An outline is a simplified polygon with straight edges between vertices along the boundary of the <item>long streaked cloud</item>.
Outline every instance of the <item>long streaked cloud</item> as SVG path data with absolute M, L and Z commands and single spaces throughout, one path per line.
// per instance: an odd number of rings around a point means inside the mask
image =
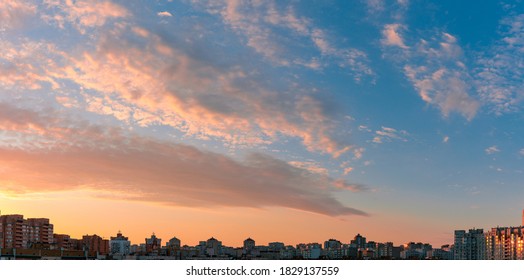
M 375 75 L 368 64 L 368 59 L 365 52 L 351 47 L 344 47 L 336 46 L 335 40 L 329 38 L 337 35 L 329 36 L 327 31 L 314 26 L 311 19 L 304 17 L 298 16 L 292 6 L 279 7 L 275 1 L 257 2 L 234 1 L 194 1 L 196 7 L 200 7 L 212 14 L 216 14 L 222 17 L 223 21 L 235 31 L 246 38 L 246 44 L 271 62 L 283 66 L 303 66 L 315 69 L 321 69 L 330 65 L 335 65 L 343 68 L 347 68 L 357 81 L 367 76 Z M 311 45 L 306 48 L 315 50 L 319 55 L 310 57 L 297 55 L 302 44 L 293 43 L 296 38 L 309 40 Z M 294 49 L 290 49 L 288 45 L 294 45 Z M 281 35 L 281 31 L 285 31 L 286 35 Z
M 408 141 L 406 137 L 408 136 L 408 132 L 404 130 L 399 130 L 392 128 L 383 126 L 380 130 L 375 131 L 375 135 L 372 141 L 374 143 L 380 144 L 386 142 L 390 142 L 394 140 L 399 140 L 404 142 Z
M 45 113 L 20 108 L 0 102 L 0 123 L 1 139 L 6 139 L 16 133 L 18 139 L 32 139 L 18 147 L 7 141 L 0 142 L 0 163 L 7 168 L 0 170 L 0 185 L 3 192 L 24 193 L 85 189 L 98 190 L 101 194 L 112 198 L 148 201 L 178 206 L 197 207 L 284 207 L 332 216 L 347 215 L 367 215 L 366 213 L 343 205 L 333 197 L 332 192 L 341 189 L 355 191 L 366 190 L 365 186 L 350 183 L 300 168 L 264 154 L 256 153 L 250 154 L 240 161 L 227 156 L 201 150 L 188 145 L 167 143 L 138 136 L 116 128 L 95 126 L 81 121 L 72 121 L 52 110 Z

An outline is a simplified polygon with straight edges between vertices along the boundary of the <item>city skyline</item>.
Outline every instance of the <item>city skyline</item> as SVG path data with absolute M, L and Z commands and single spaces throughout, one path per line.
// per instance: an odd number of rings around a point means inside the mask
M 352 238 L 351 235 L 346 238 L 332 238 L 334 237 L 327 238 L 323 241 L 315 240 L 310 240 L 297 243 L 293 245 L 304 244 L 308 244 L 329 241 L 327 240 L 343 241 L 347 239 L 353 238 L 353 240 L 359 236 L 363 236 L 358 230 Z M 423 240 L 409 240 L 397 243 L 390 240 L 375 240 L 372 238 L 367 238 L 368 241 L 376 243 L 392 243 L 404 245 L 410 243 L 418 243 L 431 244 Z M 189 240 L 199 240 L 197 241 L 183 243 L 181 239 L 175 234 L 171 233 L 165 240 L 177 239 L 182 246 L 191 246 L 191 244 L 197 244 L 202 241 L 202 236 L 191 239 Z M 98 236 L 104 239 L 114 239 L 114 232 L 107 237 L 105 235 L 101 235 L 95 230 L 91 229 L 90 231 L 77 236 Z M 522 210 L 521 225 L 515 227 L 515 224 L 507 225 L 501 225 L 499 224 L 495 227 L 493 225 L 486 228 L 516 228 L 524 227 L 524 210 Z M 57 227 L 49 222 L 52 219 L 40 217 L 36 218 L 34 217 L 27 220 L 32 221 L 37 221 L 37 223 L 47 222 L 50 226 L 51 232 Z M 125 237 L 126 242 L 128 239 L 132 245 L 142 244 L 142 240 L 146 240 L 146 244 L 149 234 L 141 237 L 140 241 L 130 239 L 129 237 Z M 253 234 L 243 239 L 238 243 L 227 245 L 239 247 L 244 244 L 246 240 L 253 240 L 251 236 L 256 236 L 256 233 Z M 11 213 L 3 214 L 0 209 L 0 218 L 3 216 L 19 216 L 24 217 L 24 215 Z M 270 244 L 275 242 L 279 243 L 280 242 L 287 244 L 292 244 L 292 242 L 282 242 L 284 240 L 274 240 L 260 243 Z M 74 238 L 78 237 L 66 232 L 55 232 L 53 233 L 60 235 L 66 235 Z M 149 237 L 153 237 L 158 238 L 159 242 L 163 239 L 153 231 Z M 5 238 L 4 233 L 1 228 L 2 224 L 0 220 L 0 237 Z M 439 246 L 448 246 L 453 243 L 451 239 L 449 243 L 439 244 Z M 119 229 L 116 234 L 117 236 L 122 236 L 123 232 Z M 46 242 L 51 243 L 52 237 L 46 237 Z M 482 228 L 474 227 L 469 231 L 474 231 L 478 229 L 482 231 Z M 221 240 L 220 236 L 213 235 L 208 238 L 214 239 L 216 236 Z M 457 231 L 466 231 L 464 230 L 459 230 L 455 229 L 455 236 Z M 164 243 L 168 243 L 171 241 L 167 241 Z M 1 243 L 0 244 L 0 248 L 2 248 Z M 166 232 L 162 230 L 161 232 Z
M 47 0 L 39 2 L 22 0 L 0 2 L 0 142 L 0 210 L 4 213 L 24 212 L 27 216 L 53 217 L 58 231 L 81 237 L 93 228 L 106 237 L 121 229 L 133 242 L 153 232 L 166 237 L 171 232 L 193 244 L 202 236 L 214 236 L 231 245 L 248 236 L 267 244 L 277 239 L 290 244 L 333 238 L 344 241 L 357 231 L 370 238 L 402 244 L 411 240 L 439 245 L 451 243 L 454 229 L 516 224 L 520 217 L 506 214 L 520 212 L 524 203 L 524 90 L 524 6 L 517 1 L 484 1 L 477 3 L 442 1 L 377 0 L 312 2 L 238 1 Z
M 215 236 L 209 236 L 205 238 L 202 238 L 203 236 L 198 237 L 199 242 L 189 243 L 185 243 L 176 236 L 176 234 L 172 234 L 168 237 L 163 237 L 153 232 L 150 235 L 142 237 L 141 241 L 132 241 L 120 230 L 108 237 L 101 235 L 94 229 L 81 235 L 82 236 L 98 236 L 105 240 L 111 240 L 120 236 L 131 242 L 131 245 L 135 245 L 146 244 L 148 239 L 153 237 L 159 241 L 160 245 L 169 243 L 171 239 L 176 239 L 180 242 L 180 246 L 193 246 L 206 239 L 215 239 Z M 22 214 L 15 214 L 11 213 L 3 214 L 0 211 L 0 217 L 16 217 L 26 221 L 40 221 L 44 220 L 45 223 L 49 225 L 50 230 L 53 234 L 61 236 L 66 235 L 74 239 L 80 239 L 80 236 L 72 236 L 69 232 L 53 232 L 56 226 L 51 219 L 42 217 L 34 218 L 36 217 L 27 218 Z M 285 244 L 295 246 L 301 244 L 317 243 L 320 244 L 329 241 L 340 241 L 334 238 L 330 238 L 323 241 L 315 240 L 294 244 L 288 244 L 281 242 Z M 251 235 L 240 240 L 236 247 L 240 247 L 245 245 L 246 240 L 256 241 L 251 238 Z M 359 233 L 355 233 L 352 237 L 348 237 L 348 243 L 358 237 L 363 237 L 365 241 L 367 239 Z M 44 243 L 53 244 L 53 238 L 47 237 Z M 387 243 L 390 241 L 377 241 L 367 238 L 368 241 L 379 243 Z M 264 243 L 267 245 L 273 243 L 280 243 L 282 240 L 274 240 L 271 242 Z M 0 227 L 0 233 L 4 234 L 0 236 L 5 239 L 5 233 Z M 414 241 L 408 241 L 403 244 L 414 243 Z M 22 246 L 23 247 L 30 247 L 29 243 Z M 8 246 L 4 248 L 12 248 L 12 246 Z M 0 248 L 3 248 L 1 242 L 0 244 Z M 1 219 L 0 221 L 0 226 L 2 226 Z M 162 239 L 166 242 L 161 243 Z M 42 224 L 37 224 L 41 227 L 42 227 Z M 45 235 L 47 236 L 48 232 L 46 231 Z M 224 244 L 228 246 L 233 244 Z M 220 236 L 217 240 L 221 240 Z M 0 242 L 4 240 L 0 238 Z M 142 242 L 146 239 L 146 243 Z M 255 243 L 260 245 L 260 242 Z M 423 243 L 421 240 L 419 243 Z
M 322 242 L 312 242 L 293 244 L 287 244 L 279 240 L 263 244 L 258 243 L 250 237 L 243 240 L 241 246 L 233 246 L 224 243 L 213 236 L 194 245 L 184 243 L 175 236 L 162 244 L 162 239 L 153 232 L 150 237 L 144 237 L 144 243 L 133 243 L 119 230 L 115 237 L 105 238 L 96 234 L 86 234 L 80 239 L 65 233 L 56 233 L 49 218 L 26 218 L 19 214 L 0 215 L 0 260 L 33 259 L 64 259 L 136 260 L 227 259 L 231 260 L 246 259 L 321 259 L 328 260 L 343 259 L 347 260 L 364 259 L 453 260 L 524 260 L 524 225 L 514 226 L 493 227 L 489 230 L 474 228 L 467 231 L 463 229 L 454 230 L 454 243 L 435 247 L 429 243 L 410 241 L 397 246 L 392 242 L 388 242 L 371 240 L 358 233 L 348 242 L 331 238 Z M 524 222 L 524 209 L 522 218 Z

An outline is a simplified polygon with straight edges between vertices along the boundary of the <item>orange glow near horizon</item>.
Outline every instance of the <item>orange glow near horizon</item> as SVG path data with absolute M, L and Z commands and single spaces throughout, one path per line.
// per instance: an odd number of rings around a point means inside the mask
M 96 234 L 108 239 L 120 230 L 134 244 L 144 243 L 144 239 L 154 232 L 164 243 L 173 237 L 179 238 L 183 244 L 192 246 L 197 245 L 199 241 L 214 237 L 223 242 L 225 246 L 242 246 L 242 241 L 249 237 L 261 245 L 271 242 L 283 242 L 288 245 L 316 242 L 321 243 L 331 238 L 337 239 L 344 243 L 349 243 L 357 233 L 377 242 L 386 242 L 391 241 L 398 245 L 411 241 L 420 242 L 431 242 L 435 247 L 452 241 L 451 235 L 436 237 L 431 233 L 436 228 L 424 228 L 412 223 L 413 217 L 397 218 L 394 223 L 390 217 L 362 217 L 356 216 L 332 217 L 284 208 L 268 208 L 264 209 L 248 208 L 216 208 L 212 209 L 163 206 L 158 204 L 90 198 L 81 192 L 66 192 L 43 195 L 39 198 L 33 197 L 29 199 L 0 196 L 1 214 L 22 214 L 25 218 L 40 217 L 49 218 L 54 226 L 54 233 L 67 234 L 76 239 L 88 234 Z M 429 239 L 421 240 L 416 238 L 426 234 Z

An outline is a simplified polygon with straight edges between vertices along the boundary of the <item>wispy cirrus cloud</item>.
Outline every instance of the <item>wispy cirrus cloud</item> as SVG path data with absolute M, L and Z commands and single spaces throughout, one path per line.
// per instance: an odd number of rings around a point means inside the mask
M 15 44 L 7 40 L 0 41 L 0 48 L 3 50 L 0 53 L 0 85 L 5 89 L 38 89 L 48 86 L 55 89 L 59 87 L 57 82 L 50 73 L 48 69 L 53 69 L 61 59 L 60 51 L 52 44 L 44 42 L 39 42 L 23 39 Z
M 500 149 L 495 145 L 490 147 L 489 147 L 485 149 L 485 153 L 489 155 L 500 152 Z
M 44 113 L 0 103 L 0 130 L 4 139 L 11 134 L 17 134 L 18 139 L 32 139 L 21 146 L 13 146 L 6 142 L 0 143 L 0 162 L 7 168 L 0 170 L 0 190 L 10 193 L 24 193 L 86 189 L 97 190 L 102 197 L 107 193 L 111 198 L 155 202 L 169 205 L 204 208 L 211 207 L 283 207 L 331 216 L 350 215 L 367 215 L 365 212 L 343 205 L 332 196 L 333 191 L 341 189 L 356 191 L 366 190 L 365 186 L 346 182 L 300 168 L 269 156 L 258 153 L 249 154 L 242 162 L 223 155 L 204 151 L 188 145 L 174 144 L 145 138 L 116 128 L 95 126 L 83 121 L 73 121 L 53 110 Z
M 200 55 L 194 51 L 202 47 L 151 28 L 124 21 L 117 25 L 102 29 L 97 33 L 87 38 L 89 43 L 78 47 L 71 52 L 61 50 L 52 43 L 29 41 L 2 41 L 4 51 L 0 56 L 4 63 L 0 67 L 0 83 L 7 88 L 37 90 L 49 86 L 56 91 L 55 100 L 67 108 L 82 109 L 102 115 L 111 115 L 128 125 L 148 126 L 155 125 L 168 125 L 188 135 L 203 139 L 218 139 L 229 145 L 256 145 L 273 143 L 281 137 L 297 137 L 309 151 L 327 153 L 337 157 L 350 150 L 351 146 L 332 137 L 335 127 L 325 103 L 313 91 L 293 85 L 289 87 L 270 87 L 260 82 L 257 72 L 239 63 L 224 64 L 216 57 Z M 124 8 L 120 9 L 117 4 L 106 1 L 85 2 L 47 1 L 47 12 L 54 9 L 68 22 L 82 30 L 103 25 L 110 19 L 128 17 L 131 13 Z M 286 19 L 287 23 L 299 32 L 301 21 L 293 17 Z M 64 83 L 76 85 L 66 91 L 58 90 Z M 93 14 L 99 8 L 105 11 Z
M 401 20 L 404 18 L 406 10 L 408 9 L 410 3 L 409 0 L 362 0 L 362 1 L 366 8 L 368 17 L 373 18 L 377 17 L 382 16 L 387 13 L 389 17 L 390 17 L 396 20 Z
M 258 83 L 256 77 L 246 71 L 240 66 L 218 67 L 189 55 L 190 50 L 174 46 L 151 31 L 123 26 L 101 37 L 96 50 L 84 52 L 76 57 L 65 55 L 67 61 L 53 69 L 51 75 L 54 79 L 71 81 L 83 88 L 95 91 L 88 95 L 80 96 L 86 109 L 98 113 L 115 115 L 120 121 L 128 117 L 128 122 L 145 126 L 155 124 L 169 125 L 189 135 L 205 138 L 210 137 L 223 140 L 232 145 L 255 145 L 274 142 L 279 136 L 298 137 L 310 151 L 321 151 L 337 157 L 351 149 L 351 146 L 340 143 L 331 136 L 334 126 L 324 107 L 323 102 L 310 92 L 306 92 L 295 88 L 296 94 L 291 96 L 281 94 L 282 89 L 272 89 Z M 133 113 L 124 108 L 133 108 Z
M 487 104 L 491 111 L 498 115 L 518 111 L 522 108 L 522 102 L 524 99 L 524 91 L 521 85 L 524 78 L 524 14 L 520 14 L 507 17 L 501 20 L 500 31 L 501 38 L 495 42 L 488 50 L 479 54 L 477 58 L 477 67 L 475 70 L 475 83 L 483 102 Z
M 34 16 L 36 14 L 37 6 L 33 3 L 29 1 L 22 0 L 18 1 L 0 1 L 0 31 L 14 28 L 23 25 L 25 20 L 30 17 Z
M 423 100 L 438 107 L 444 116 L 448 116 L 452 112 L 458 112 L 470 121 L 476 115 L 481 106 L 487 108 L 490 112 L 498 115 L 517 112 L 521 109 L 524 98 L 524 92 L 520 86 L 520 82 L 524 76 L 524 63 L 522 54 L 524 47 L 524 14 L 510 14 L 500 20 L 499 33 L 500 37 L 494 40 L 492 44 L 475 53 L 470 66 L 466 66 L 464 52 L 455 36 L 445 32 L 440 32 L 428 38 L 414 39 L 409 33 L 406 25 L 400 22 L 384 25 L 382 31 L 383 36 L 381 42 L 389 56 L 399 63 L 404 63 L 404 73 L 412 83 Z
M 404 26 L 397 24 L 388 24 L 384 26 L 382 43 L 386 52 L 390 54 L 392 59 L 402 66 L 404 73 L 420 96 L 427 103 L 437 107 L 445 118 L 452 112 L 459 113 L 469 120 L 475 116 L 481 104 L 476 98 L 472 97 L 474 90 L 471 86 L 473 80 L 470 75 L 470 71 L 463 61 L 463 52 L 455 37 L 447 32 L 439 32 L 429 39 L 420 39 L 409 44 L 403 36 L 402 30 L 407 30 Z
M 78 0 L 74 1 L 68 0 L 45 0 L 44 3 L 48 9 L 54 10 L 53 15 L 45 14 L 42 15 L 43 19 L 49 22 L 56 22 L 59 27 L 63 28 L 65 23 L 69 23 L 78 29 L 81 33 L 85 33 L 88 28 L 96 28 L 105 25 L 109 20 L 127 17 L 131 15 L 129 11 L 122 6 L 111 1 L 101 0 L 88 1 L 86 0 Z
M 375 75 L 368 63 L 366 52 L 354 48 L 337 46 L 330 38 L 337 35 L 328 35 L 327 31 L 314 26 L 311 19 L 298 16 L 292 6 L 280 7 L 274 1 L 262 2 L 246 2 L 233 0 L 235 1 L 215 1 L 195 2 L 196 6 L 202 7 L 212 14 L 219 14 L 225 23 L 241 36 L 245 36 L 247 45 L 273 63 L 283 66 L 303 66 L 315 69 L 321 69 L 329 65 L 333 65 L 348 69 L 358 82 L 363 77 Z M 306 49 L 315 49 L 318 55 L 310 57 L 298 55 L 300 53 L 299 49 L 303 44 L 294 44 L 292 40 L 307 39 L 312 43 Z M 296 48 L 290 49 L 288 45 L 294 45 Z M 283 31 L 288 34 L 283 35 Z
M 375 131 L 375 135 L 372 141 L 373 142 L 379 144 L 386 142 L 390 142 L 394 140 L 398 140 L 406 142 L 407 140 L 406 136 L 408 136 L 408 132 L 404 130 L 399 130 L 392 128 L 383 126 L 380 130 Z

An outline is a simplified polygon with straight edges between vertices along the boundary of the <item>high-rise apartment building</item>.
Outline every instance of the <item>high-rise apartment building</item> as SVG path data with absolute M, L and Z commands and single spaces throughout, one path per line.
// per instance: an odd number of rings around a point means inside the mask
M 243 253 L 247 255 L 250 255 L 255 247 L 256 245 L 256 244 L 254 240 L 250 238 L 247 238 L 243 243 Z
M 145 238 L 145 249 L 146 253 L 150 254 L 153 253 L 158 253 L 158 250 L 160 250 L 162 246 L 161 243 L 161 239 L 156 237 L 155 233 L 153 233 L 150 238 Z
M 486 258 L 492 260 L 524 260 L 524 226 L 519 227 L 502 227 L 492 228 L 486 235 Z
M 109 252 L 109 240 L 104 239 L 101 237 L 95 234 L 96 235 L 84 235 L 82 239 L 83 249 L 88 251 L 90 256 L 91 255 L 107 255 Z
M 481 260 L 486 259 L 486 242 L 484 234 L 483 229 L 471 229 L 467 232 L 464 230 L 456 230 L 454 237 L 454 260 Z
M 109 243 L 110 251 L 112 255 L 116 255 L 125 256 L 129 254 L 130 250 L 131 244 L 127 237 L 123 236 L 121 232 L 119 230 L 116 237 L 111 237 Z
M 43 218 L 36 218 L 24 219 L 22 215 L 4 215 L 0 216 L 0 248 L 29 248 L 38 244 L 48 248 L 54 241 L 53 238 L 53 225 L 49 223 L 49 219 Z
M 179 239 L 175 237 L 171 238 L 166 244 L 166 246 L 170 248 L 179 249 L 181 247 L 181 243 L 180 239 Z
M 44 218 L 31 218 L 27 219 L 29 239 L 29 246 L 37 244 L 42 244 L 48 246 L 53 243 L 53 226 L 48 219 Z
M 0 247 L 5 248 L 27 248 L 28 238 L 26 221 L 23 219 L 23 215 L 4 215 L 0 217 L 0 226 L 2 229 L 3 236 L 0 240 Z
M 222 243 L 222 242 L 218 240 L 213 237 L 212 237 L 206 241 L 206 254 L 209 256 L 218 256 L 222 255 L 223 248 Z
M 365 249 L 366 243 L 366 238 L 359 234 L 358 233 L 350 243 L 356 247 L 356 248 L 360 250 L 361 249 Z

